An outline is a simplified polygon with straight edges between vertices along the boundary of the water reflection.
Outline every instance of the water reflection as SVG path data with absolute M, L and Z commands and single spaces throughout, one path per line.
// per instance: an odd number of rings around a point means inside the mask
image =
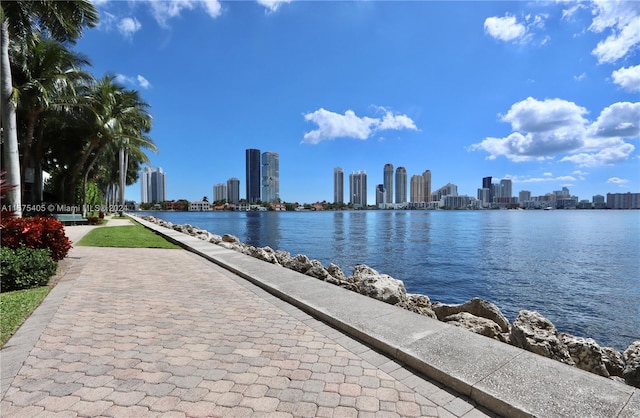
M 269 246 L 274 249 L 279 249 L 281 239 L 280 216 L 274 212 L 249 211 L 244 213 L 245 221 L 245 243 L 252 246 L 259 247 Z
M 347 240 L 345 229 L 345 213 L 341 211 L 338 211 L 333 214 L 333 232 L 334 230 L 333 239 L 332 254 L 331 258 L 334 260 L 338 259 L 339 256 L 345 252 L 345 247 Z

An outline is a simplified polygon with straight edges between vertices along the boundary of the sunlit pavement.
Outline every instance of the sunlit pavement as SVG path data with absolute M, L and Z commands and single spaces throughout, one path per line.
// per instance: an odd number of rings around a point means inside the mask
M 494 416 L 470 400 L 412 372 L 396 362 L 208 261 L 185 250 L 75 247 L 66 261 L 64 275 L 42 305 L 2 350 L 2 398 L 0 415 L 4 417 L 33 416 L 116 416 L 124 417 L 173 416 L 313 416 L 324 417 L 411 416 L 468 417 Z M 68 227 L 68 234 L 75 241 L 83 234 L 88 227 Z

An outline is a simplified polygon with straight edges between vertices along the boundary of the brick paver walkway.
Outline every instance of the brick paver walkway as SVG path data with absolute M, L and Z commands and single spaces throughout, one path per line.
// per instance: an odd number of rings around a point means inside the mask
M 414 374 L 397 363 L 210 262 L 184 250 L 95 248 L 79 247 L 73 249 L 70 259 L 74 264 L 60 284 L 73 282 L 10 385 L 0 405 L 2 417 L 67 416 L 169 417 L 226 416 L 390 417 L 449 416 L 479 417 L 489 413 L 475 407 L 473 402 Z

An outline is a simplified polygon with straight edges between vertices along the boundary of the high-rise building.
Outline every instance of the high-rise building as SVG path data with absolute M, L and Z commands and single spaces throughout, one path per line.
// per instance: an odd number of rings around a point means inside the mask
M 213 197 L 214 195 L 213 201 L 216 202 L 226 201 L 227 199 L 227 185 L 224 183 L 219 183 L 214 185 L 213 190 Z
M 236 178 L 232 177 L 227 180 L 227 202 L 231 204 L 237 204 L 240 200 L 240 180 Z
M 522 204 L 523 202 L 531 200 L 531 191 L 523 190 L 519 192 L 519 203 Z
M 451 183 L 447 183 L 446 185 L 433 192 L 432 199 L 432 201 L 439 201 L 445 196 L 458 196 L 458 194 L 457 185 Z
M 342 168 L 336 167 L 334 170 L 334 204 L 344 204 L 344 172 Z
M 166 200 L 166 176 L 164 172 L 160 167 L 155 170 L 148 166 L 146 166 L 142 169 L 141 178 L 141 203 L 159 203 Z
M 265 202 L 274 203 L 279 202 L 280 198 L 279 193 L 279 154 L 274 152 L 266 152 L 262 154 L 262 200 Z
M 501 197 L 506 198 L 511 198 L 512 196 L 512 180 L 510 179 L 503 179 L 500 181 Z
M 246 149 L 246 201 L 251 204 L 258 202 L 260 199 L 260 185 L 261 175 L 260 171 L 261 167 L 260 158 L 260 151 L 257 149 Z
M 396 189 L 395 196 L 396 198 L 395 203 L 400 204 L 407 202 L 407 173 L 405 168 L 401 166 L 397 168 L 395 176 L 396 184 L 395 183 Z
M 366 171 L 362 170 L 364 171 L 352 172 L 349 177 L 350 181 L 350 202 L 354 207 L 358 208 L 367 207 L 367 178 Z
M 425 188 L 424 185 L 424 180 L 423 176 L 419 175 L 412 175 L 410 185 L 410 202 L 415 203 L 424 202 L 424 192 Z
M 612 209 L 640 209 L 640 193 L 632 193 L 629 192 L 625 193 L 607 193 L 607 208 Z
M 387 163 L 384 167 L 383 182 L 383 186 L 385 190 L 385 203 L 393 203 L 394 194 L 393 191 L 394 190 L 393 185 L 393 181 L 394 169 L 393 164 Z
M 424 202 L 430 202 L 431 200 L 431 191 L 432 187 L 431 176 L 431 170 L 427 170 L 422 174 L 423 178 L 424 190 L 423 194 Z
M 481 207 L 488 207 L 491 202 L 491 189 L 489 188 L 478 188 L 477 193 L 477 199 L 480 201 Z
M 491 203 L 493 200 L 493 194 L 494 190 L 492 182 L 492 178 L 493 177 L 489 176 L 488 177 L 484 177 L 482 180 L 482 188 L 485 189 L 489 189 L 489 201 L 487 202 Z
M 376 187 L 376 207 L 380 207 L 380 206 L 385 204 L 386 202 L 386 198 L 384 184 L 378 184 Z

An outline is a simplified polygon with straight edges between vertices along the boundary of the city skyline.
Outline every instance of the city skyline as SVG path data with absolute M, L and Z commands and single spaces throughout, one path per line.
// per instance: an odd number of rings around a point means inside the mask
M 167 199 L 200 199 L 218 180 L 238 176 L 245 148 L 277 149 L 284 164 L 280 170 L 280 193 L 282 200 L 306 202 L 332 200 L 333 188 L 324 175 L 339 165 L 347 173 L 361 169 L 377 178 L 384 163 L 404 166 L 410 176 L 431 169 L 434 188 L 452 182 L 468 195 L 476 195 L 478 177 L 511 178 L 514 190 L 530 190 L 535 195 L 567 187 L 580 196 L 640 190 L 639 149 L 640 91 L 639 38 L 634 35 L 640 13 L 640 2 L 595 1 L 531 2 L 241 2 L 151 1 L 122 2 L 102 0 L 96 3 L 102 18 L 97 28 L 86 31 L 73 49 L 90 57 L 94 75 L 115 74 L 119 83 L 138 90 L 149 105 L 154 122 L 150 133 L 160 152 L 150 155 L 151 165 L 167 170 Z M 140 185 L 128 186 L 126 199 L 136 199 Z M 370 187 L 367 203 L 376 202 Z M 190 100 L 175 102 L 187 92 Z

